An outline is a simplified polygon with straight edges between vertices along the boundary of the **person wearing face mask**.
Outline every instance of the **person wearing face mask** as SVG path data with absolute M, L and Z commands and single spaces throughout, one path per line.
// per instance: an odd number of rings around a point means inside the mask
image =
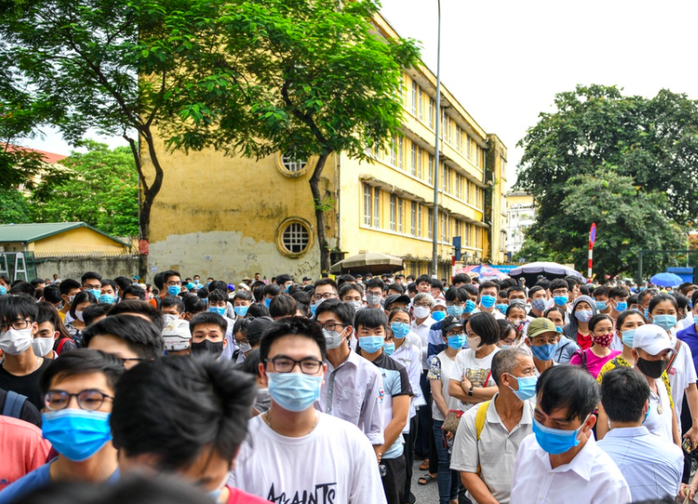
M 672 295 L 660 294 L 652 298 L 648 306 L 649 317 L 651 322 L 665 330 L 670 339 L 674 353 L 667 365 L 666 370 L 671 388 L 671 393 L 676 413 L 679 430 L 685 438 L 690 438 L 692 450 L 698 448 L 698 389 L 696 385 L 697 377 L 691 349 L 688 345 L 676 337 L 676 329 L 678 310 L 676 299 Z M 684 422 L 682 416 L 684 397 L 690 412 L 690 421 L 687 414 Z M 689 420 L 691 425 L 689 430 Z
M 383 429 L 383 418 L 381 398 L 383 387 L 383 381 L 379 371 L 368 361 L 350 349 L 349 342 L 353 337 L 353 321 L 355 312 L 352 306 L 335 299 L 329 299 L 317 307 L 315 319 L 322 329 L 327 349 L 325 363 L 327 367 L 318 403 L 320 411 L 354 424 L 361 430 L 376 449 L 384 444 Z
M 527 316 L 534 318 L 543 317 L 545 312 L 548 307 L 548 300 L 546 291 L 541 285 L 537 285 L 528 290 L 528 303 L 532 306 Z
M 489 281 L 480 284 L 479 289 L 479 302 L 477 307 L 478 311 L 488 313 L 499 319 L 505 318 L 503 314 L 498 310 L 494 309 L 499 291 L 499 287 L 496 283 Z
M 628 299 L 630 295 L 629 291 L 624 286 L 616 286 L 609 289 L 608 293 L 611 309 L 610 316 L 616 321 L 622 313 L 628 309 Z
M 572 318 L 571 313 L 574 312 L 573 306 L 581 296 L 576 297 L 574 301 L 570 305 L 570 287 L 568 282 L 563 279 L 556 279 L 549 283 L 549 289 L 555 306 L 561 308 L 565 314 L 567 320 L 571 322 Z M 592 299 L 591 301 L 592 305 L 594 303 Z
M 209 292 L 208 297 L 208 312 L 217 314 L 225 320 L 226 324 L 225 335 L 226 343 L 223 351 L 221 354 L 221 358 L 225 360 L 231 360 L 237 349 L 233 332 L 234 324 L 234 320 L 230 318 L 226 315 L 228 310 L 228 297 L 227 293 L 218 289 L 216 289 Z
M 573 341 L 583 350 L 591 348 L 593 342 L 589 326 L 589 322 L 597 313 L 595 302 L 591 297 L 584 295 L 579 295 L 571 306 L 571 315 L 568 322 L 563 329 L 563 335 L 569 338 Z
M 387 356 L 385 349 L 385 340 L 388 333 L 388 320 L 382 310 L 368 308 L 357 312 L 354 319 L 354 324 L 359 342 L 361 356 L 372 362 L 379 370 L 383 379 L 385 398 L 383 403 L 384 417 L 384 444 L 376 449 L 381 470 L 382 480 L 386 498 L 389 504 L 401 504 L 405 502 L 406 468 L 402 435 L 408 423 L 410 401 L 413 395 L 408 375 L 404 366 Z
M 163 355 L 163 341 L 161 331 L 161 326 L 157 326 L 142 316 L 122 314 L 118 315 L 111 315 L 87 328 L 83 334 L 83 341 L 86 347 L 96 350 L 100 350 L 113 355 L 123 362 L 125 368 L 129 369 L 144 361 L 154 360 Z M 122 306 L 126 303 L 121 303 L 115 306 Z M 151 308 L 146 302 L 145 307 Z
M 171 319 L 165 326 L 162 331 L 163 344 L 166 355 L 182 355 L 187 356 L 191 355 L 191 334 L 188 321 L 180 319 Z
M 476 307 L 477 289 L 473 286 L 468 285 L 469 288 L 474 290 L 474 296 L 475 301 L 471 300 L 468 290 L 462 287 L 452 287 L 445 292 L 446 316 L 451 316 L 465 321 L 474 311 Z M 447 345 L 443 341 L 442 334 L 442 321 L 438 321 L 430 327 L 428 339 L 427 355 L 429 361 L 435 355 L 446 349 Z
M 76 343 L 78 347 L 80 347 L 82 338 L 81 334 L 86 328 L 84 321 L 83 313 L 84 309 L 93 304 L 97 304 L 97 299 L 91 291 L 81 291 L 76 294 L 71 305 L 66 321 L 70 320 L 70 322 L 66 322 L 65 327 L 70 335 Z
M 224 350 L 228 343 L 225 335 L 227 330 L 228 325 L 224 318 L 216 313 L 205 312 L 195 316 L 190 322 L 190 329 L 192 336 L 192 343 L 191 348 L 193 356 L 209 356 L 216 359 L 221 358 Z
M 599 286 L 593 290 L 592 295 L 593 296 L 597 313 L 611 315 L 613 306 L 609 296 L 609 288 L 606 286 Z
M 457 499 L 460 482 L 458 474 L 450 470 L 451 455 L 448 446 L 452 440 L 452 435 L 442 430 L 442 427 L 449 410 L 461 410 L 461 402 L 449 395 L 448 391 L 449 377 L 457 356 L 465 343 L 465 338 L 464 324 L 460 317 L 448 316 L 443 322 L 443 328 L 441 332 L 446 348 L 430 361 L 430 367 L 427 377 L 430 382 L 433 400 L 431 410 L 433 425 L 433 434 L 438 456 L 438 471 L 437 478 L 439 493 L 440 503 L 446 504 Z
M 149 300 L 149 302 L 154 308 L 159 309 L 162 299 L 168 295 L 175 296 L 179 296 L 182 288 L 182 280 L 179 272 L 172 270 L 167 270 L 161 274 L 157 274 L 154 281 L 159 289 L 160 287 L 160 293 L 155 297 Z M 162 285 L 157 285 L 158 283 L 162 283 Z
M 45 302 L 41 302 L 37 304 L 38 311 L 37 318 L 38 330 L 33 339 L 32 344 L 35 355 L 49 359 L 54 359 L 58 356 L 54 348 L 57 348 L 58 340 L 70 341 L 72 348 L 66 347 L 67 343 L 63 343 L 60 351 L 69 351 L 76 348 L 71 339 L 65 339 L 68 335 L 67 331 L 60 320 L 57 310 L 52 304 Z
M 315 315 L 318 306 L 327 299 L 338 299 L 338 287 L 334 280 L 326 277 L 315 282 L 315 284 L 312 298 L 311 313 Z
M 356 312 L 363 307 L 364 292 L 363 288 L 360 284 L 344 283 L 339 289 L 339 299 L 343 302 L 351 304 Z
M 260 371 L 269 388 L 271 403 L 269 411 L 248 421 L 248 435 L 242 444 L 229 482 L 231 486 L 275 502 L 314 500 L 321 503 L 331 493 L 334 502 L 352 504 L 386 504 L 375 454 L 370 442 L 355 425 L 316 410 L 313 405 L 320 397 L 325 374 L 326 338 L 317 322 L 299 318 L 288 318 L 274 322 L 264 336 L 260 349 L 261 358 Z
M 7 504 L 17 500 L 34 490 L 56 481 L 77 481 L 88 483 L 116 482 L 119 476 L 116 450 L 113 446 L 109 421 L 115 393 L 115 385 L 125 370 L 122 363 L 111 355 L 88 349 L 79 349 L 65 354 L 61 358 L 51 362 L 42 375 L 40 381 L 43 414 L 42 431 L 44 438 L 50 442 L 59 456 L 18 480 L 0 492 L 0 504 Z
M 596 379 L 600 371 L 605 364 L 622 353 L 616 350 L 611 350 L 609 347 L 614 335 L 613 321 L 608 314 L 596 314 L 588 323 L 591 332 L 593 344 L 590 348 L 585 350 L 581 349 L 573 355 L 570 360 L 570 364 L 580 366 L 587 371 Z
M 599 386 L 590 374 L 576 366 L 560 365 L 548 369 L 539 378 L 536 385 L 536 404 L 533 417 L 533 436 L 528 436 L 519 447 L 513 471 L 510 504 L 556 504 L 569 501 L 578 504 L 613 504 L 626 503 L 632 500 L 630 491 L 623 475 L 609 455 L 599 448 L 591 431 L 596 421 L 594 411 L 600 400 Z
M 367 282 L 365 287 L 366 299 L 366 307 L 369 308 L 379 309 L 382 307 L 383 295 L 385 284 L 380 278 L 373 278 Z
M 38 331 L 38 310 L 37 305 L 31 298 L 23 296 L 5 296 L 0 299 L 0 349 L 3 353 L 4 360 L 0 366 L 0 389 L 7 391 L 13 391 L 26 397 L 39 411 L 44 406 L 39 389 L 39 379 L 43 371 L 51 361 L 35 354 L 32 343 L 34 338 Z
M 565 315 L 562 309 L 556 306 L 554 306 L 544 311 L 544 317 L 554 323 L 555 329 L 560 336 L 552 357 L 554 361 L 561 364 L 568 363 L 574 353 L 580 349 L 577 343 L 563 334 L 564 322 Z
M 80 283 L 73 279 L 66 279 L 58 286 L 63 305 L 59 309 L 59 314 L 64 324 L 68 323 L 72 320 L 69 311 L 75 296 L 81 289 Z
M 492 399 L 468 411 L 462 418 L 454 440 L 451 469 L 458 471 L 472 502 L 509 504 L 510 498 L 512 475 L 519 446 L 532 431 L 533 403 L 528 400 L 535 396 L 536 380 L 535 367 L 530 353 L 525 348 L 507 348 L 497 353 L 492 360 L 492 373 L 499 390 Z
M 525 345 L 531 350 L 534 366 L 534 372 L 536 376 L 540 376 L 543 372 L 553 366 L 557 365 L 553 357 L 558 346 L 561 336 L 557 331 L 553 322 L 545 317 L 541 317 L 536 319 L 529 324 L 527 334 L 525 340 Z
M 525 309 L 524 300 L 513 300 L 506 310 L 505 315 L 506 320 L 513 324 L 517 330 L 517 337 L 520 338 L 525 332 L 525 328 L 528 322 Z
M 656 499 L 661 499 L 666 496 L 678 496 L 683 470 L 683 457 L 682 450 L 671 442 L 651 434 L 643 424 L 649 413 L 650 403 L 650 391 L 647 381 L 638 371 L 625 366 L 609 371 L 601 385 L 602 405 L 610 424 L 610 431 L 598 444 L 614 461 L 624 476 L 629 486 L 634 502 Z
M 93 295 L 96 300 L 101 296 L 102 278 L 100 274 L 92 271 L 88 271 L 83 274 L 81 278 L 82 290 L 85 292 L 89 292 Z

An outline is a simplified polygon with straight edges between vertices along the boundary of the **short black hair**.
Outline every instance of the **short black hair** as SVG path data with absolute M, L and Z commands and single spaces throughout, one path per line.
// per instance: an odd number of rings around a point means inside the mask
M 629 292 L 625 287 L 621 286 L 617 286 L 610 289 L 609 290 L 608 294 L 609 298 L 625 297 L 629 297 Z
M 215 290 L 219 290 L 226 294 L 227 296 L 227 285 L 224 281 L 216 280 L 218 281 L 213 281 L 209 284 L 207 288 L 208 288 L 209 294 Z
M 469 294 L 473 296 L 477 296 L 479 295 L 479 291 L 477 286 L 471 283 L 472 284 L 467 284 L 460 287 L 460 288 L 464 290 Z
M 212 324 L 217 325 L 221 329 L 224 339 L 227 331 L 227 321 L 222 316 L 212 312 L 206 312 L 206 311 L 198 314 L 191 319 L 189 324 L 192 335 L 197 325 Z
M 506 291 L 506 295 L 508 299 L 513 292 L 520 292 L 524 293 L 525 296 L 526 294 L 526 290 L 524 287 L 519 285 L 509 287 Z
M 281 294 L 283 290 L 282 289 L 278 284 L 274 283 L 270 283 L 269 285 L 265 286 L 264 291 L 264 298 L 268 295 L 273 296 L 271 297 L 277 296 Z
M 385 287 L 384 283 L 381 279 L 376 277 L 377 278 L 373 278 L 364 284 L 366 289 L 378 287 L 383 291 Z
M 392 290 L 393 291 L 401 295 L 404 294 L 405 289 L 401 284 L 397 283 L 393 283 L 388 286 L 388 291 Z M 443 288 L 439 289 L 443 291 Z
M 415 284 L 418 285 L 423 282 L 424 282 L 428 283 L 431 287 L 433 280 L 429 275 L 421 275 L 415 280 Z
M 497 293 L 499 292 L 500 288 L 499 284 L 496 283 L 491 281 L 486 281 L 481 284 L 480 283 L 478 290 L 480 294 L 484 289 L 493 287 L 496 289 Z
M 7 295 L 0 297 L 0 321 L 7 323 L 14 322 L 19 319 L 29 318 L 32 322 L 37 320 L 38 314 L 37 304 L 33 298 L 26 296 L 19 296 Z
M 545 414 L 549 414 L 554 410 L 563 408 L 567 410 L 567 422 L 577 418 L 583 421 L 594 411 L 600 401 L 600 390 L 596 379 L 585 370 L 577 366 L 563 364 L 556 366 L 552 366 L 542 373 L 536 384 L 537 404 Z
M 59 290 L 62 295 L 68 295 L 70 291 L 81 288 L 81 284 L 75 280 L 69 278 L 62 281 L 59 286 Z
M 149 318 L 153 324 L 155 324 L 158 330 L 162 330 L 163 326 L 164 326 L 162 318 L 156 308 L 146 301 L 134 300 L 125 300 L 117 304 L 112 305 L 107 314 L 110 317 L 116 315 L 131 313 L 137 313 L 145 316 Z
M 211 302 L 221 302 L 228 303 L 228 297 L 227 292 L 223 291 L 219 289 L 215 289 L 209 292 L 208 297 L 209 306 Z
M 103 288 L 106 284 L 107 285 L 111 286 L 114 291 L 116 292 L 116 284 L 113 280 L 109 279 L 104 279 L 100 282 L 102 282 L 102 286 Z
M 674 308 L 678 311 L 678 304 L 676 300 L 673 296 L 666 294 L 658 294 L 652 298 L 648 306 L 648 313 L 651 314 L 654 309 L 658 304 L 662 302 L 669 301 L 673 304 Z
M 612 422 L 628 423 L 641 421 L 644 415 L 643 411 L 644 405 L 650 396 L 650 390 L 646 379 L 640 372 L 633 368 L 627 367 L 617 367 L 604 374 L 601 384 L 601 402 L 608 417 Z
M 164 346 L 160 328 L 138 316 L 121 314 L 122 315 L 108 315 L 106 318 L 85 329 L 82 334 L 82 342 L 85 347 L 89 347 L 89 343 L 92 339 L 101 335 L 112 335 L 125 341 L 129 349 L 144 359 L 156 359 L 162 355 Z
M 183 300 L 185 311 L 192 314 L 197 314 L 202 312 L 206 310 L 206 302 L 200 298 L 196 295 L 191 295 L 191 294 L 184 297 Z
M 465 324 L 469 323 L 472 331 L 481 338 L 481 345 L 496 344 L 499 340 L 499 327 L 494 316 L 486 312 L 477 312 L 470 316 Z
M 275 321 L 269 316 L 261 316 L 263 317 L 258 317 L 251 320 L 247 327 L 247 331 L 246 335 L 249 342 L 252 347 L 258 347 L 263 336 L 266 331 Z
M 416 294 L 418 291 L 417 292 L 417 287 L 415 282 L 412 282 L 407 285 L 407 292 L 412 294 Z
M 293 280 L 292 276 L 288 274 L 282 274 L 276 277 L 276 281 L 277 285 L 282 285 L 288 282 Z
M 374 308 L 364 308 L 357 311 L 354 317 L 354 327 L 356 331 L 361 326 L 372 329 L 382 326 L 387 332 L 388 324 L 388 319 L 385 313 L 382 309 Z
M 531 298 L 532 298 L 533 294 L 534 294 L 539 291 L 545 291 L 545 289 L 543 286 L 539 285 L 535 285 L 529 289 L 528 292 L 528 297 Z
M 164 308 L 175 306 L 180 314 L 184 313 L 185 307 L 184 301 L 180 297 L 176 296 L 171 296 L 169 295 L 164 297 L 161 301 L 160 306 L 160 312 Z
M 92 271 L 88 271 L 83 274 L 81 278 L 81 285 L 85 283 L 86 281 L 91 279 L 95 279 L 101 282 L 102 282 L 102 277 L 99 273 Z
M 444 287 L 443 283 L 440 280 L 436 279 L 432 279 L 431 286 L 432 288 L 436 288 L 441 291 L 443 291 Z
M 44 300 L 50 303 L 55 304 L 60 303 L 61 297 L 60 288 L 56 285 L 48 285 L 43 289 L 43 294 Z
M 345 283 L 340 286 L 338 294 L 340 300 L 349 292 L 353 290 L 357 291 L 363 299 L 364 295 L 364 291 L 363 287 L 359 284 L 349 283 Z
M 130 285 L 120 292 L 120 297 L 122 301 L 125 300 L 125 296 L 128 295 L 137 296 L 139 300 L 145 300 L 146 296 L 146 291 L 140 285 L 136 284 Z
M 296 301 L 299 305 L 302 304 L 308 306 L 312 303 L 311 296 L 308 292 L 301 289 L 298 290 L 294 291 L 291 295 Z
M 238 289 L 233 297 L 233 301 L 238 300 L 243 300 L 252 302 L 253 298 L 252 294 L 248 291 L 243 289 Z
M 512 301 L 507 307 L 506 311 L 505 312 L 505 316 L 508 317 L 513 309 L 521 309 L 526 315 L 526 310 L 525 305 L 520 303 L 514 302 Z
M 336 315 L 340 322 L 346 326 L 353 326 L 355 311 L 353 306 L 338 299 L 326 299 L 317 308 L 315 314 L 315 319 L 319 315 L 326 312 L 330 312 Z
M 594 289 L 592 293 L 592 297 L 596 298 L 598 296 L 605 296 L 610 297 L 609 292 L 610 291 L 609 287 L 605 286 L 599 286 Z
M 558 289 L 562 289 L 563 288 L 567 290 L 570 290 L 569 285 L 569 283 L 563 279 L 554 279 L 554 280 L 550 282 L 549 289 L 552 292 Z
M 159 272 L 154 275 L 153 280 L 153 284 L 159 289 L 163 289 L 163 278 L 164 272 Z
M 467 274 L 463 273 L 458 273 L 460 274 L 456 274 L 453 278 L 453 284 L 460 283 L 468 284 L 472 283 L 470 278 Z
M 182 356 L 170 356 L 159 360 L 138 365 L 124 374 L 117 387 L 110 420 L 114 446 L 128 456 L 153 455 L 160 470 L 174 472 L 189 467 L 206 448 L 210 447 L 222 458 L 232 462 L 240 445 L 245 438 L 252 405 L 256 394 L 255 379 L 248 375 L 234 370 L 234 364 L 229 361 L 206 358 L 194 359 Z
M 164 288 L 165 284 L 166 284 L 170 277 L 176 276 L 180 278 L 181 280 L 181 276 L 179 272 L 174 270 L 167 270 L 162 273 L 162 286 L 158 286 L 158 288 Z
M 257 303 L 253 303 L 253 304 L 249 306 L 246 317 L 252 317 L 256 318 L 263 317 L 269 317 L 270 315 L 269 310 L 262 304 Z
M 118 276 L 114 278 L 114 282 L 117 286 L 119 288 L 120 292 L 122 292 L 131 285 L 133 284 L 132 280 L 127 277 L 123 276 Z
M 92 325 L 95 320 L 100 317 L 107 314 L 107 313 L 111 308 L 111 304 L 102 303 L 100 304 L 93 304 L 89 306 L 83 310 L 83 319 L 86 327 Z
M 291 296 L 284 294 L 273 298 L 270 303 L 269 309 L 270 315 L 273 318 L 290 317 L 295 316 L 298 308 L 296 300 Z
M 112 355 L 93 349 L 81 348 L 67 352 L 62 353 L 59 359 L 51 360 L 48 366 L 44 369 L 39 378 L 39 388 L 42 396 L 49 391 L 53 380 L 57 378 L 61 379 L 72 376 L 97 372 L 105 373 L 108 385 L 115 391 L 118 382 L 124 372 L 124 367 L 122 361 Z
M 29 283 L 21 280 L 16 280 L 18 281 L 13 282 L 10 289 L 8 291 L 9 294 L 17 295 L 21 294 L 25 294 L 34 297 L 36 291 L 35 287 Z
M 259 348 L 254 348 L 246 355 L 244 360 L 236 365 L 234 368 L 245 373 L 259 377 L 261 374 L 259 369 L 259 365 L 261 362 L 260 352 Z
M 330 285 L 336 293 L 338 292 L 338 288 L 337 284 L 333 279 L 329 278 L 321 278 L 314 283 L 314 289 L 317 289 L 317 287 L 325 285 Z
M 326 341 L 319 324 L 311 320 L 299 317 L 287 317 L 271 323 L 262 336 L 260 346 L 260 354 L 262 362 L 266 362 L 269 356 L 270 348 L 275 341 L 283 337 L 292 335 L 299 336 L 303 336 L 313 340 L 318 345 L 322 360 L 326 359 Z

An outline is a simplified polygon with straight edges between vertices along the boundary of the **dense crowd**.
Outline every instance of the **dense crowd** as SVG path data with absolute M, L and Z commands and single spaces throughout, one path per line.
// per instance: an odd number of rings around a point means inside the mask
M 698 489 L 693 461 L 698 442 L 698 392 L 694 355 L 698 354 L 698 288 L 689 282 L 667 290 L 624 282 L 592 286 L 575 277 L 549 279 L 541 276 L 531 287 L 521 280 L 480 280 L 459 273 L 448 282 L 423 275 L 348 275 L 299 280 L 285 274 L 268 280 L 259 274 L 235 284 L 167 271 L 156 274 L 151 285 L 121 276 L 110 280 L 90 271 L 79 278 L 14 281 L 0 275 L 0 503 L 189 502 L 309 504 L 414 504 L 413 467 L 422 471 L 417 484 L 434 486 L 440 503 L 516 504 L 561 503 L 692 502 Z

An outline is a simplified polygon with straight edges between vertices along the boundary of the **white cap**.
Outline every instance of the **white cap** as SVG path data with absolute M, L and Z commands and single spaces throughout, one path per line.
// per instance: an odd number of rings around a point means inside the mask
M 447 303 L 446 303 L 445 299 L 440 298 L 436 298 L 435 301 L 435 306 L 447 307 Z
M 237 286 L 240 288 L 247 291 L 250 291 L 250 288 L 246 283 L 242 282 Z
M 162 335 L 164 342 L 164 349 L 168 351 L 177 351 L 184 350 L 190 347 L 191 341 L 191 334 L 188 321 L 181 319 L 174 320 L 169 320 L 162 331 Z
M 636 328 L 633 340 L 633 348 L 643 350 L 651 355 L 655 356 L 666 350 L 674 350 L 670 337 L 665 330 L 657 325 L 652 324 L 648 324 Z

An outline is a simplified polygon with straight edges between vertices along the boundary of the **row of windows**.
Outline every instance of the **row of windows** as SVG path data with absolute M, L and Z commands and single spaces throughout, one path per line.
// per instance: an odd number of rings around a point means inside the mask
M 433 238 L 433 210 L 420 203 L 400 197 L 382 190 L 378 187 L 373 187 L 368 184 L 363 184 L 363 225 L 379 229 L 386 229 L 401 234 L 417 237 Z M 470 223 L 454 218 L 448 214 L 440 212 L 439 228 L 441 241 L 450 242 L 454 236 L 461 236 L 464 247 L 483 248 L 484 229 Z M 386 203 L 389 211 L 385 212 Z
M 444 141 L 481 169 L 483 169 L 485 151 L 449 116 L 443 114 L 441 118 L 441 130 Z M 405 94 L 405 88 L 403 84 L 403 104 L 412 114 L 416 118 L 431 129 L 435 128 L 435 100 L 430 96 L 418 85 L 416 81 L 408 76 L 403 76 L 403 83 L 407 81 L 411 82 L 411 92 Z

